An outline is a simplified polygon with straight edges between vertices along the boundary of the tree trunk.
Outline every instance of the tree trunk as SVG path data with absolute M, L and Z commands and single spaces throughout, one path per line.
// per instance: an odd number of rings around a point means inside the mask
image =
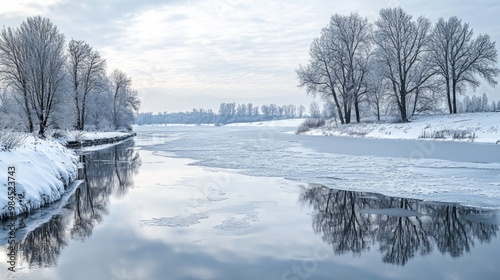
M 381 115 L 380 110 L 380 104 L 377 100 L 376 108 L 377 112 L 377 121 L 381 122 L 380 121 L 380 113 Z
M 45 138 L 44 133 L 45 135 L 46 125 L 46 124 L 44 120 L 43 116 L 39 116 L 39 131 L 38 133 L 41 138 Z
M 116 101 L 117 103 L 118 88 L 119 87 L 117 87 L 115 92 L 113 106 L 113 117 L 115 130 L 118 129 L 117 124 L 117 111 L 116 113 L 117 106 Z
M 332 95 L 334 99 L 335 104 L 337 108 L 338 114 L 341 124 L 342 125 L 346 124 L 345 123 L 341 108 L 340 104 L 339 103 L 336 95 L 335 90 L 332 89 Z
M 28 121 L 28 129 L 29 133 L 33 133 L 34 131 L 34 127 L 33 120 L 31 114 L 31 110 L 29 106 L 28 100 L 28 96 L 27 89 L 25 88 L 23 89 L 24 99 L 24 103 Z
M 348 111 L 347 105 L 344 99 L 343 109 L 344 111 L 345 124 L 349 124 L 350 122 L 350 115 Z
M 457 113 L 457 109 L 456 92 L 456 82 L 454 79 L 452 84 L 453 88 L 453 114 L 456 114 Z
M 407 118 L 406 98 L 406 91 L 405 89 L 401 89 L 400 94 L 401 99 L 401 103 L 399 107 L 400 108 L 401 120 L 403 123 L 408 121 Z
M 414 115 L 416 111 L 416 106 L 417 108 L 419 94 L 420 92 L 418 87 L 417 86 L 415 93 L 415 98 L 414 100 L 413 109 L 410 117 Z
M 80 130 L 81 123 L 80 116 L 80 110 L 79 106 L 78 95 L 75 89 L 75 98 L 76 114 L 76 122 L 75 129 Z
M 357 123 L 360 123 L 360 117 L 359 102 L 357 99 L 358 98 L 356 98 L 354 106 L 355 106 L 356 119 Z
M 84 130 L 85 122 L 85 113 L 86 105 L 85 107 L 86 101 L 86 93 L 83 97 L 82 104 L 80 120 L 80 125 L 79 130 Z
M 448 105 L 449 109 L 449 113 L 451 114 L 453 113 L 453 109 L 451 100 L 450 83 L 449 79 L 447 77 L 446 79 L 446 89 Z

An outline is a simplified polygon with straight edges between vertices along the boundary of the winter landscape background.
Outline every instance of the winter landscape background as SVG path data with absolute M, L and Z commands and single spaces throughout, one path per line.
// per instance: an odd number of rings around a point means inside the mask
M 494 262 L 499 257 L 500 197 L 500 101 L 498 89 L 498 3 L 487 1 L 478 3 L 422 1 L 418 4 L 402 1 L 388 3 L 323 1 L 196 1 L 144 2 L 46 1 L 25 0 L 4 5 L 0 13 L 0 159 L 0 268 L 4 279 L 331 279 L 332 275 L 344 279 L 498 279 L 500 272 Z

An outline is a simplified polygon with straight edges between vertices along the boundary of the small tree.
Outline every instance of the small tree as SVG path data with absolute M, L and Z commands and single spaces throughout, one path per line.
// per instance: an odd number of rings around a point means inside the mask
M 88 95 L 102 90 L 105 78 L 106 62 L 97 51 L 93 51 L 89 45 L 83 41 L 71 40 L 68 47 L 69 61 L 69 68 L 74 98 L 76 113 L 76 118 L 75 129 L 82 130 L 85 128 L 85 124 L 88 117 L 87 110 L 89 100 Z
M 140 106 L 140 101 L 138 98 L 137 91 L 133 90 L 131 86 L 132 81 L 127 75 L 119 70 L 115 69 L 110 76 L 110 80 L 112 93 L 113 103 L 113 108 L 112 112 L 113 124 L 115 129 L 122 127 L 129 129 L 133 121 L 135 113 L 137 113 Z
M 311 119 L 312 118 L 320 118 L 321 116 L 320 106 L 319 106 L 317 102 L 313 102 L 310 104 L 310 108 L 309 110 Z

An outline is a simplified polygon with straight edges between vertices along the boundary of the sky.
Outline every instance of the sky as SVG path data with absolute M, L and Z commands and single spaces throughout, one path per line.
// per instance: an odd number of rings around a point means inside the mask
M 426 16 L 434 23 L 440 18 L 457 16 L 472 27 L 476 35 L 482 33 L 489 34 L 498 45 L 500 38 L 500 0 L 471 1 L 431 0 L 398 0 L 384 1 L 362 0 L 200 0 L 80 0 L 76 1 L 70 0 L 0 0 L 0 23 L 4 26 L 18 27 L 28 16 L 42 15 L 49 18 L 68 39 L 85 40 L 107 60 L 109 71 L 118 68 L 130 76 L 142 102 L 141 112 L 187 111 L 196 108 L 210 108 L 216 110 L 221 102 L 251 102 L 257 105 L 272 103 L 283 104 L 307 105 L 315 99 L 306 95 L 305 90 L 297 87 L 296 70 L 300 64 L 307 64 L 311 41 L 320 35 L 321 29 L 327 25 L 331 16 L 335 14 L 347 15 L 356 12 L 374 22 L 381 8 L 400 6 L 414 17 Z M 475 94 L 487 93 L 491 99 L 500 100 L 500 87 L 481 86 Z

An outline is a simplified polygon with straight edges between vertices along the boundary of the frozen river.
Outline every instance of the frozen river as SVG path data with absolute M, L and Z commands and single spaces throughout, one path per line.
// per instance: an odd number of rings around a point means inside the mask
M 246 175 L 280 177 L 306 183 L 315 183 L 338 189 L 348 190 L 380 192 L 387 195 L 401 196 L 421 199 L 454 202 L 472 206 L 489 207 L 500 209 L 500 146 L 492 144 L 463 143 L 424 141 L 368 139 L 356 138 L 300 136 L 284 133 L 294 129 L 276 128 L 195 127 L 191 128 L 139 127 L 140 139 L 146 142 L 168 140 L 162 144 L 147 147 L 158 154 L 166 153 L 170 156 L 195 159 L 197 165 L 211 167 L 235 169 Z
M 315 137 L 298 136 L 282 132 L 287 129 L 211 127 L 137 127 L 138 136 L 133 140 L 101 151 L 84 153 L 86 179 L 64 200 L 15 221 L 17 228 L 17 273 L 7 272 L 7 251 L 0 257 L 4 278 L 29 279 L 499 279 L 500 240 L 498 234 L 500 223 L 500 146 L 481 144 Z M 2 232 L 0 239 L 5 248 L 7 239 Z M 2 223 L 3 231 L 7 232 L 7 223 Z

